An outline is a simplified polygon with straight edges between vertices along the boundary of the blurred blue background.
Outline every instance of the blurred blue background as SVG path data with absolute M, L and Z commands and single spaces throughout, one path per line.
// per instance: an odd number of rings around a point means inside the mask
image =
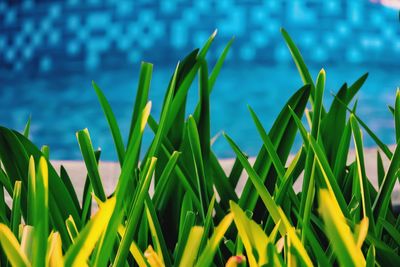
M 314 78 L 322 66 L 327 72 L 327 104 L 333 99 L 329 92 L 336 92 L 344 82 L 352 83 L 367 71 L 371 74 L 359 95 L 359 115 L 386 143 L 395 143 L 393 123 L 387 104 L 393 105 L 396 88 L 400 85 L 398 70 L 400 66 L 400 24 L 398 18 L 399 1 L 357 0 L 307 0 L 277 1 L 234 0 L 196 1 L 174 0 L 167 1 L 141 0 L 33 1 L 0 1 L 0 125 L 22 130 L 28 117 L 32 116 L 31 138 L 38 145 L 50 145 L 51 159 L 80 159 L 80 154 L 74 133 L 85 127 L 89 128 L 94 146 L 103 148 L 103 159 L 116 160 L 110 134 L 94 92 L 91 88 L 91 80 L 95 80 L 104 91 L 114 109 L 123 133 L 127 135 L 141 60 L 155 63 L 150 95 L 153 102 L 153 113 L 158 116 L 164 92 L 176 63 L 194 48 L 201 46 L 214 30 L 218 28 L 218 34 L 208 57 L 213 63 L 231 37 L 235 36 L 235 41 L 212 95 L 212 135 L 225 130 L 237 141 L 243 150 L 253 156 L 258 150 L 261 142 L 247 110 L 247 103 L 259 114 L 267 130 L 289 96 L 302 85 L 279 29 L 285 26 L 299 47 Z M 224 139 L 220 137 L 213 146 L 219 157 L 229 157 L 233 155 Z M 197 101 L 197 87 L 190 91 L 189 110 Z M 373 145 L 370 139 L 366 139 L 367 145 Z

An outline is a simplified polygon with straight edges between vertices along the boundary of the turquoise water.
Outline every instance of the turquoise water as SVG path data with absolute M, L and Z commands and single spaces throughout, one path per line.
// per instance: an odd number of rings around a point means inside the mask
M 127 136 L 136 88 L 139 66 L 133 69 L 127 70 L 96 72 L 57 77 L 52 79 L 36 78 L 23 79 L 12 77 L 2 77 L 3 83 L 0 92 L 0 124 L 22 131 L 28 117 L 32 115 L 31 138 L 37 145 L 50 145 L 51 159 L 81 159 L 79 148 L 75 138 L 75 131 L 88 127 L 94 147 L 102 147 L 102 160 L 116 160 L 112 139 L 101 109 L 91 85 L 91 80 L 95 80 L 103 90 L 114 110 L 124 136 Z M 255 155 L 261 146 L 261 142 L 247 109 L 248 104 L 257 112 L 266 129 L 270 128 L 278 113 L 290 95 L 301 86 L 301 81 L 293 64 L 281 65 L 273 67 L 227 64 L 221 73 L 211 97 L 211 114 L 212 136 L 225 131 L 235 140 L 244 151 L 250 155 Z M 385 143 L 394 143 L 394 126 L 392 117 L 387 107 L 394 104 L 396 89 L 400 84 L 400 79 L 395 68 L 353 65 L 335 66 L 327 65 L 325 69 L 327 73 L 327 88 L 324 103 L 329 104 L 332 100 L 331 93 L 337 92 L 343 82 L 351 83 L 368 70 L 370 74 L 364 86 L 358 95 L 358 114 Z M 158 118 L 165 90 L 174 66 L 167 68 L 154 68 L 150 97 L 153 102 L 153 114 Z M 234 155 L 224 139 L 221 135 L 212 146 L 219 157 L 230 157 Z M 198 89 L 194 87 L 190 90 L 188 111 L 192 110 L 198 99 Z M 152 133 L 147 128 L 144 143 L 148 143 Z M 366 146 L 373 146 L 373 142 L 365 136 Z M 316 77 L 319 69 L 311 68 L 312 76 Z

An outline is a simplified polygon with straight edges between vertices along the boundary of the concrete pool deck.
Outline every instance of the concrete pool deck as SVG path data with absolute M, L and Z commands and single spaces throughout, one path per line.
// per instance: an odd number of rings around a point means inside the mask
M 82 196 L 86 174 L 86 169 L 83 161 L 52 161 L 52 163 L 58 172 L 61 165 L 63 165 L 71 178 L 71 179 L 79 198 Z M 116 186 L 120 172 L 120 168 L 119 164 L 114 162 L 100 161 L 99 165 L 99 169 L 102 179 L 103 185 L 107 194 L 111 194 Z M 377 148 L 369 148 L 364 150 L 364 154 L 366 166 L 366 174 L 376 189 L 378 187 L 377 176 Z M 393 191 L 392 198 L 393 203 L 400 206 L 400 185 L 398 180 L 397 180 Z M 221 159 L 220 161 L 222 166 L 226 173 L 230 171 L 234 162 L 234 159 Z M 246 175 L 244 171 L 236 189 L 236 193 L 240 194 L 246 181 Z M 301 191 L 301 178 L 293 185 L 296 192 Z M 387 171 L 389 165 L 389 161 L 386 157 L 382 155 L 385 171 Z M 354 151 L 350 151 L 348 161 L 353 161 L 355 157 Z M 253 163 L 256 158 L 250 158 L 250 162 Z M 390 146 L 390 150 L 394 151 L 394 146 Z M 290 162 L 291 156 L 288 161 Z

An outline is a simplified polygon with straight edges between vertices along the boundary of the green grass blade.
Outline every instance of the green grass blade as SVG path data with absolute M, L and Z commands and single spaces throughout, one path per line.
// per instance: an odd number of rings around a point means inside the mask
M 167 164 L 166 164 L 157 184 L 155 187 L 153 199 L 152 198 L 155 207 L 158 207 L 161 200 L 162 195 L 172 173 L 177 163 L 178 159 L 181 154 L 181 152 L 174 151 L 171 156 Z
M 75 241 L 79 234 L 79 232 L 74 221 L 72 217 L 70 215 L 65 222 L 70 238 L 73 244 Z
M 103 203 L 106 199 L 105 193 L 100 176 L 96 159 L 91 140 L 87 128 L 76 133 L 77 138 L 83 158 L 85 163 L 89 178 L 91 182 L 93 189 L 94 193 Z
M 195 167 L 197 182 L 198 195 L 202 205 L 202 209 L 200 211 L 203 219 L 205 219 L 205 215 L 204 213 L 206 209 L 209 205 L 209 196 L 210 192 L 209 192 L 204 169 L 203 159 L 201 153 L 201 148 L 199 134 L 197 130 L 196 122 L 192 116 L 189 116 L 187 127 L 188 131 L 190 146 L 193 152 L 192 157 L 193 155 L 193 160 Z
M 387 172 L 383 181 L 382 185 L 379 190 L 372 207 L 376 220 L 380 217 L 385 218 L 388 210 L 391 197 L 394 186 L 398 177 L 400 165 L 400 147 L 396 145 L 396 148 L 392 158 Z
M 208 86 L 211 94 L 212 89 L 213 89 L 217 78 L 219 74 L 223 64 L 233 43 L 234 39 L 233 37 L 227 44 L 224 48 L 214 67 L 211 72 L 211 73 L 209 77 L 209 82 Z
M 289 107 L 291 107 L 300 118 L 304 112 L 305 107 L 308 101 L 310 93 L 310 86 L 306 85 L 297 91 L 287 102 L 276 120 L 269 133 L 270 138 L 276 148 L 276 150 L 282 162 L 286 162 L 296 135 L 297 126 L 292 116 L 291 116 Z M 275 183 L 275 179 L 274 174 L 270 167 L 272 163 L 265 148 L 263 146 L 258 155 L 254 164 L 254 168 L 262 180 L 266 182 L 266 187 L 272 190 Z M 239 201 L 239 206 L 246 209 L 253 210 L 259 198 L 251 181 L 248 180 L 243 190 L 242 196 Z M 262 211 L 254 213 L 257 214 L 262 214 Z M 267 176 L 269 180 L 265 180 Z
M 92 81 L 92 85 L 95 91 L 102 109 L 105 116 L 107 120 L 112 136 L 118 157 L 118 159 L 121 166 L 123 162 L 125 155 L 125 149 L 122 137 L 114 114 L 110 105 L 107 100 L 102 91 L 97 85 L 94 81 Z
M 198 55 L 198 59 L 204 59 L 212 43 L 216 36 L 218 31 L 216 29 L 211 35 L 203 46 L 201 50 L 199 51 Z
M 95 265 L 100 266 L 105 266 L 110 259 L 112 247 L 117 236 L 117 231 L 122 219 L 124 208 L 123 210 L 126 195 L 128 190 L 128 184 L 133 172 L 136 167 L 133 163 L 138 161 L 139 155 L 141 138 L 149 116 L 151 107 L 151 101 L 145 107 L 135 127 L 133 135 L 135 138 L 128 146 L 124 162 L 129 162 L 129 164 L 123 164 L 123 165 L 115 193 L 116 198 L 115 209 L 109 221 L 106 232 L 100 243 L 98 251 L 95 258 Z
M 358 92 L 365 82 L 368 77 L 368 73 L 366 73 L 363 75 L 350 86 L 347 91 L 346 104 L 348 105 L 350 102 Z
M 148 100 L 148 96 L 150 88 L 151 77 L 152 77 L 153 66 L 151 63 L 143 62 L 142 61 L 139 75 L 139 79 L 133 112 L 132 117 L 129 134 L 129 139 L 127 140 L 132 140 L 133 133 L 135 126 L 139 121 L 139 116 L 144 108 Z
M 145 198 L 148 193 L 149 188 L 151 179 L 154 171 L 157 159 L 153 157 L 154 158 L 148 159 L 152 161 L 150 161 L 148 170 L 144 175 L 143 173 L 142 181 L 139 194 L 138 195 L 134 202 L 129 215 L 128 216 L 128 220 L 125 233 L 121 241 L 114 261 L 114 265 L 118 266 L 122 265 L 125 261 L 136 230 L 143 210 Z
M 356 150 L 356 156 L 358 175 L 360 187 L 363 212 L 364 217 L 368 217 L 372 231 L 374 231 L 375 227 L 374 218 L 371 206 L 370 194 L 368 188 L 366 172 L 366 168 L 364 159 L 363 146 L 362 137 L 362 133 L 357 122 L 357 121 L 352 114 L 350 117 L 350 122 L 353 134 L 353 139 L 355 144 Z
M 253 183 L 265 206 L 269 212 L 275 223 L 282 221 L 279 230 L 282 236 L 286 234 L 290 235 L 290 239 L 300 258 L 305 265 L 312 266 L 312 263 L 304 248 L 296 234 L 294 229 L 291 225 L 288 219 L 281 209 L 277 206 L 272 197 L 262 183 L 260 178 L 254 169 L 253 169 L 244 155 L 230 137 L 225 134 L 224 136 L 227 140 L 244 167 L 249 176 L 250 179 Z
M 29 139 L 30 132 L 31 120 L 31 116 L 29 116 L 28 120 L 24 128 L 23 135 L 27 138 Z
M 400 245 L 400 231 L 394 226 L 387 221 L 383 219 L 380 217 L 378 221 L 378 223 L 382 225 L 384 229 L 388 232 L 392 239 L 396 242 L 399 247 Z
M 307 84 L 311 85 L 312 89 L 311 92 L 312 100 L 314 100 L 314 90 L 315 86 L 308 69 L 302 57 L 300 52 L 295 44 L 285 29 L 281 28 L 281 33 L 288 47 L 293 59 L 300 74 L 302 80 L 305 85 Z
M 22 217 L 21 208 L 21 181 L 16 181 L 14 186 L 13 199 L 12 207 L 11 228 L 12 231 L 15 236 L 18 236 L 19 228 L 20 223 L 21 225 L 21 215 Z
M 11 180 L 3 170 L 0 166 L 0 183 L 8 193 L 8 194 L 12 195 L 14 189 L 13 188 L 12 183 L 11 185 Z

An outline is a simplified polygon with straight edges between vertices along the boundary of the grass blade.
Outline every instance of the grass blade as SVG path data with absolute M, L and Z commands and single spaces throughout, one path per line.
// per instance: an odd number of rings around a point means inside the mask
M 358 248 L 353 238 L 351 238 L 353 235 L 349 227 L 346 223 L 345 218 L 336 200 L 332 196 L 330 192 L 322 188 L 319 192 L 319 209 L 325 224 L 325 230 L 331 242 L 331 244 L 338 258 L 340 264 L 344 266 L 365 266 L 365 259 L 360 248 Z
M 114 114 L 111 107 L 106 98 L 101 90 L 94 81 L 92 81 L 92 85 L 95 91 L 99 101 L 104 114 L 107 120 L 112 136 L 118 157 L 119 162 L 121 166 L 124 160 L 125 154 L 125 149 L 122 137 Z
M 24 254 L 23 254 L 19 244 L 18 241 L 9 228 L 5 225 L 1 223 L 0 224 L 0 242 L 7 257 L 10 262 L 13 266 L 31 266 L 28 260 Z
M 191 230 L 189 234 L 188 238 L 183 254 L 182 253 L 183 256 L 179 264 L 180 267 L 190 266 L 194 266 L 198 252 L 198 251 L 203 234 L 204 230 L 204 228 L 199 226 L 194 226 Z
M 98 242 L 106 228 L 114 209 L 116 202 L 116 198 L 112 197 L 105 202 L 101 205 L 99 210 L 92 220 L 86 225 L 80 233 L 75 242 L 68 250 L 65 255 L 65 266 L 71 266 L 75 264 L 79 265 L 87 263 L 88 258 L 91 254 L 97 242 Z
M 100 176 L 96 159 L 91 140 L 90 139 L 89 133 L 87 129 L 83 129 L 85 130 L 78 131 L 76 135 L 80 148 L 88 173 L 88 175 L 92 185 L 94 193 L 103 203 L 106 199 L 105 193 Z

